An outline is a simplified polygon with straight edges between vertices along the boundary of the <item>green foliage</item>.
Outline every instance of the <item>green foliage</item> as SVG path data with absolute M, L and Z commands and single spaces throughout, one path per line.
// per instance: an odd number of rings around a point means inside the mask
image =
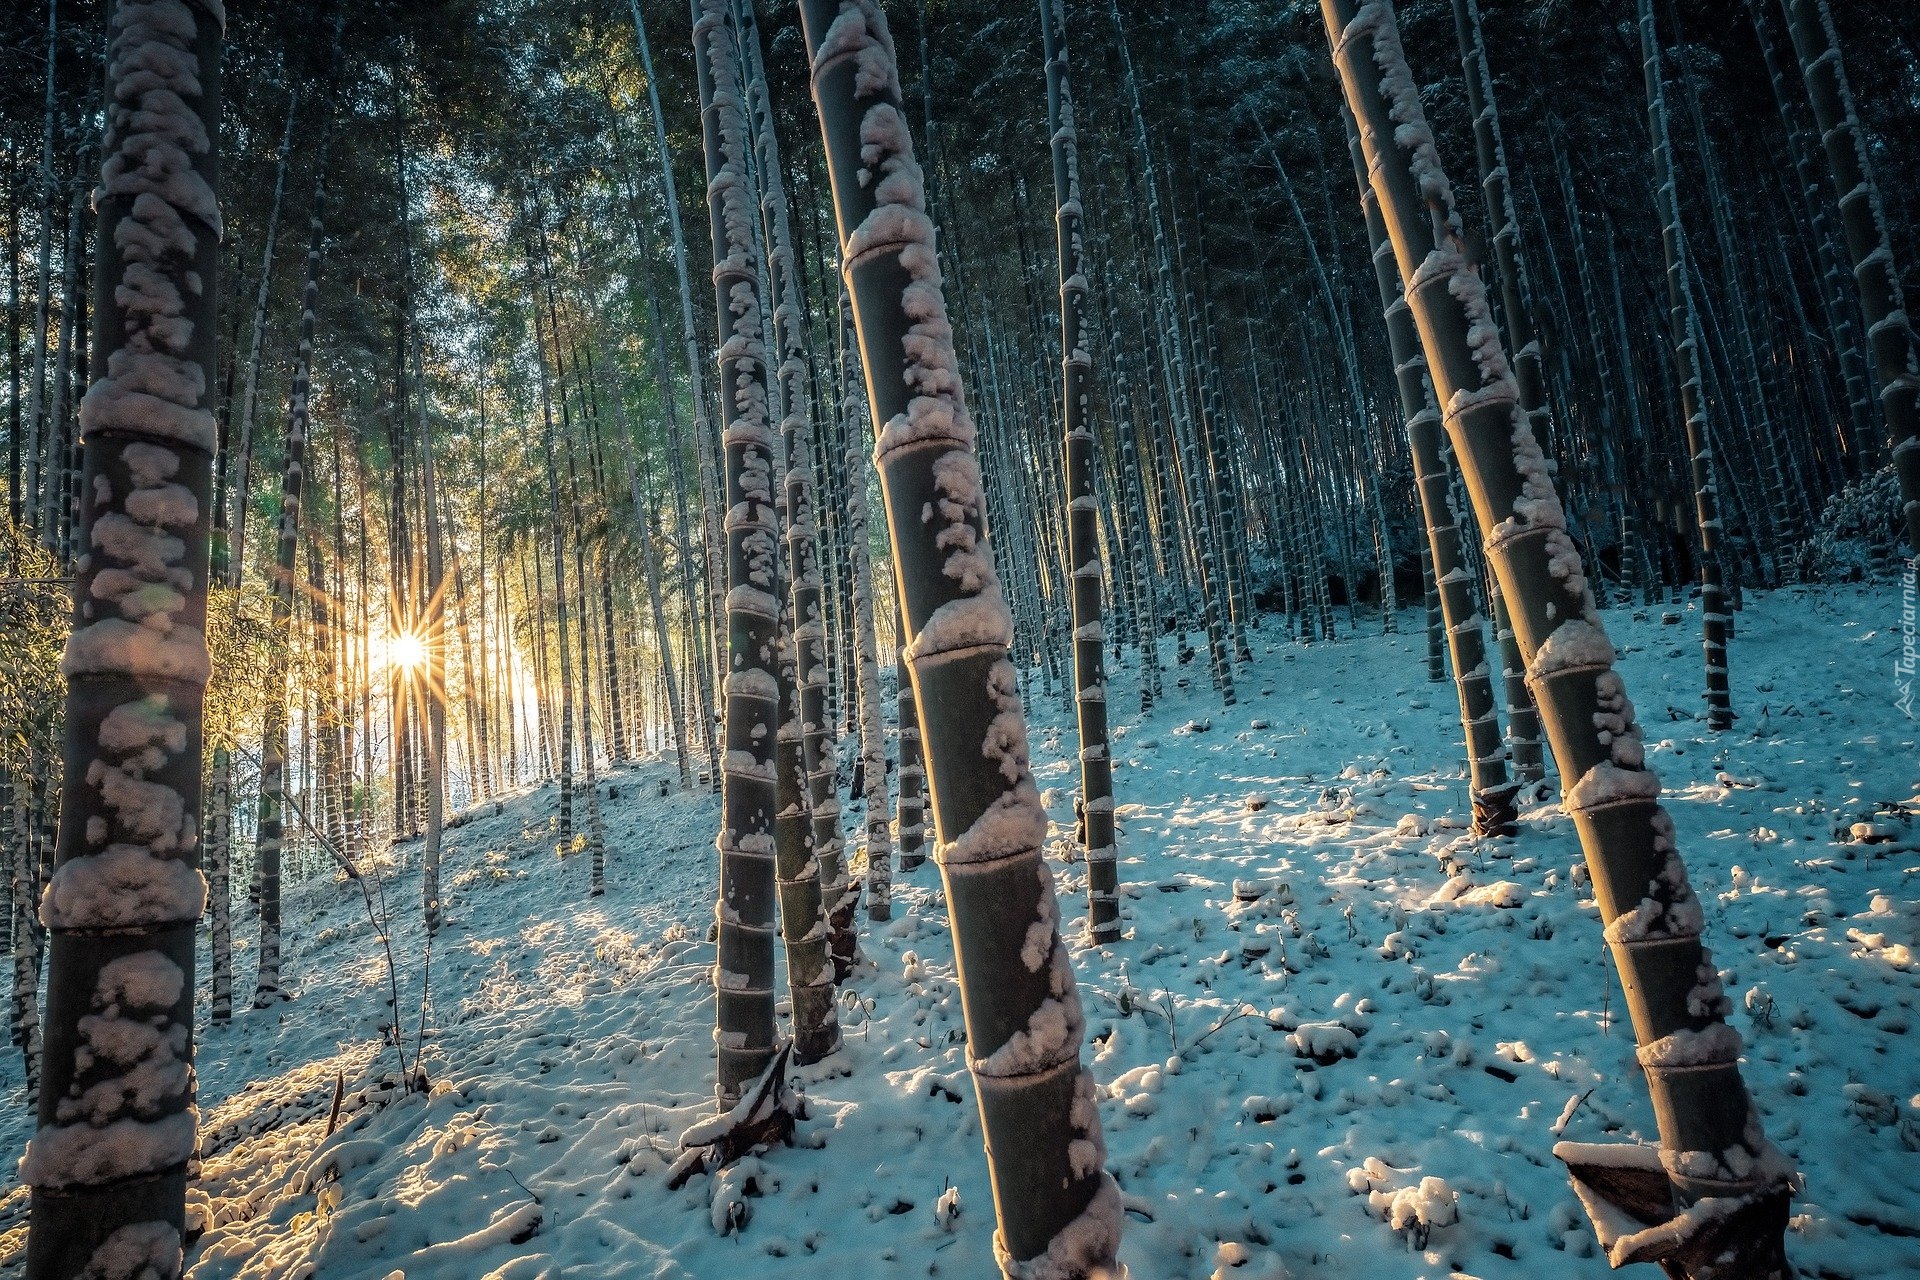
M 212 660 L 212 676 L 207 690 L 204 715 L 205 758 L 209 761 L 215 748 L 237 749 L 244 741 L 257 740 L 270 693 L 271 655 L 274 642 L 270 626 L 272 595 L 264 580 L 254 579 L 234 588 L 216 584 L 210 592 L 206 635 Z M 288 696 L 284 688 L 277 695 Z
M 7 655 L 0 672 L 0 759 L 18 768 L 30 759 L 49 760 L 56 757 L 65 686 L 58 667 L 70 628 L 71 602 L 68 580 L 61 577 L 57 560 L 27 532 L 0 514 L 0 650 Z
M 1888 465 L 1873 476 L 1845 488 L 1828 500 L 1811 538 L 1800 551 L 1800 577 L 1807 582 L 1858 582 L 1889 571 L 1905 554 L 1905 528 L 1901 497 L 1894 468 Z
M 57 758 L 66 686 L 59 667 L 71 626 L 71 579 L 62 575 L 57 559 L 26 532 L 0 515 L 0 647 L 7 655 L 0 672 L 0 761 L 22 768 L 30 758 L 45 761 Z M 210 594 L 207 636 L 214 666 L 205 705 L 205 735 L 209 758 L 214 747 L 234 748 L 257 735 L 268 696 L 270 594 L 263 584 L 249 584 L 237 589 L 216 586 Z

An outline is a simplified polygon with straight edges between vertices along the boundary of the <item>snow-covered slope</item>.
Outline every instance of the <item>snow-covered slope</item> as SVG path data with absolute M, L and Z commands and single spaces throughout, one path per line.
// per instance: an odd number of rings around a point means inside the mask
M 1558 1136 L 1593 1141 L 1651 1138 L 1652 1122 L 1570 824 L 1550 801 L 1530 805 L 1518 840 L 1489 846 L 1463 839 L 1467 808 L 1452 689 L 1424 681 L 1424 639 L 1404 633 L 1264 650 L 1234 710 L 1220 710 L 1200 668 L 1148 718 L 1119 718 L 1115 741 L 1127 940 L 1077 954 L 1112 1166 L 1131 1207 L 1123 1256 L 1138 1278 L 1604 1275 L 1551 1146 Z M 199 1042 L 207 1230 L 189 1259 L 191 1276 L 530 1280 L 535 1277 L 723 1277 L 753 1266 L 791 1277 L 992 1275 L 992 1210 L 935 867 L 896 879 L 896 921 L 863 934 L 865 963 L 843 993 L 844 1050 L 795 1076 L 810 1108 L 796 1143 L 671 1193 L 664 1188 L 677 1134 L 711 1108 L 713 802 L 706 795 L 657 794 L 666 768 L 651 762 L 604 780 L 611 848 L 607 896 L 588 900 L 586 861 L 552 852 L 553 788 L 531 791 L 449 833 L 449 917 L 432 953 L 423 1096 L 392 1088 L 400 1063 L 378 1040 L 388 982 L 383 954 L 351 885 L 305 884 L 289 907 L 292 1004 L 240 1015 Z M 1607 613 L 1709 922 L 1769 1132 L 1807 1175 L 1789 1247 L 1808 1275 L 1920 1275 L 1919 832 L 1912 810 L 1920 734 L 1893 702 L 1898 604 L 1885 589 L 1751 596 L 1732 649 L 1739 727 L 1715 738 L 1691 718 L 1701 673 L 1694 612 L 1663 626 L 1661 609 Z M 413 848 L 389 874 L 406 1041 L 416 1039 L 422 958 Z M 1071 833 L 1072 735 L 1058 697 L 1032 705 L 1037 772 L 1062 835 Z M 6 1055 L 11 1150 L 25 1141 L 17 1055 Z M 26 1197 L 17 1187 L 0 1205 L 16 1257 Z M 1078 867 L 1056 863 L 1070 910 L 1083 903 Z M 338 1131 L 322 1140 L 337 1074 L 347 1090 Z M 1114 680 L 1114 709 L 1138 706 L 1129 669 Z M 743 1231 L 716 1234 L 732 1200 L 749 1214 Z

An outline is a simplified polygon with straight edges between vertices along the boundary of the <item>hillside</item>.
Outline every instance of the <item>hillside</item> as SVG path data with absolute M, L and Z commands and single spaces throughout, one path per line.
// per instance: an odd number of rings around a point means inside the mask
M 1131 1211 L 1122 1257 L 1139 1279 L 1600 1275 L 1606 1268 L 1551 1149 L 1557 1135 L 1591 1141 L 1650 1138 L 1652 1122 L 1570 824 L 1550 800 L 1529 804 L 1518 840 L 1479 844 L 1468 837 L 1452 689 L 1424 681 L 1424 640 L 1407 614 L 1401 632 L 1302 647 L 1255 633 L 1257 660 L 1228 711 L 1204 687 L 1115 726 L 1126 940 L 1075 952 L 1111 1159 Z M 211 1225 L 188 1256 L 195 1280 L 531 1280 L 535 1277 L 720 1277 L 778 1260 L 783 1277 L 988 1275 L 992 1212 L 936 868 L 897 878 L 894 922 L 861 928 L 864 963 L 842 993 L 843 1051 L 795 1074 L 808 1106 L 795 1144 L 667 1192 L 676 1136 L 711 1107 L 713 804 L 708 795 L 658 794 L 666 767 L 651 761 L 602 779 L 610 843 L 607 896 L 589 901 L 585 857 L 555 858 L 551 786 L 513 796 L 448 833 L 448 924 L 435 942 L 424 1018 L 417 846 L 384 873 L 407 1045 L 424 1020 L 429 1095 L 399 1092 L 395 1051 L 378 1044 L 389 976 L 364 905 L 350 883 L 308 882 L 288 902 L 292 1002 L 199 1035 L 204 1161 L 194 1201 Z M 1898 615 L 1884 589 L 1750 595 L 1733 650 L 1737 729 L 1715 738 L 1690 717 L 1695 628 L 1661 625 L 1661 609 L 1608 611 L 1709 926 L 1768 1131 L 1807 1177 L 1788 1244 L 1805 1275 L 1878 1278 L 1920 1270 L 1920 1083 L 1910 1063 L 1917 1028 L 1915 730 L 1891 695 Z M 1036 768 L 1055 822 L 1071 824 L 1071 735 L 1056 699 L 1032 699 Z M 24 1191 L 6 1197 L 9 1251 L 23 1239 Z M 6 1143 L 17 1154 L 27 1131 L 19 1105 L 5 1109 Z M 323 1138 L 337 1074 L 347 1091 L 337 1132 Z M 1115 679 L 1114 709 L 1137 709 L 1130 668 Z M 1076 867 L 1055 863 L 1064 902 L 1078 910 Z M 749 1216 L 739 1231 L 716 1233 L 735 1199 Z M 5 1087 L 20 1098 L 18 1055 L 6 1055 Z

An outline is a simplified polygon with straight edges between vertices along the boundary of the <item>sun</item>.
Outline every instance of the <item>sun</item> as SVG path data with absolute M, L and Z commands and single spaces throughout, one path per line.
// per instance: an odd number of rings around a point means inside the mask
M 411 632 L 401 632 L 390 637 L 388 647 L 389 661 L 394 667 L 411 670 L 424 665 L 427 657 L 426 646 L 420 637 Z

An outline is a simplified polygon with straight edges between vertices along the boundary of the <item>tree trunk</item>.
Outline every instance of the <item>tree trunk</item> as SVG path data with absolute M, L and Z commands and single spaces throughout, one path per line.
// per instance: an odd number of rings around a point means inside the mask
M 561 507 L 552 395 L 545 340 L 551 336 L 557 376 L 561 376 L 559 334 L 546 332 L 538 293 L 533 298 L 542 418 L 542 444 L 548 489 L 551 553 L 556 616 L 560 707 L 555 748 L 559 781 L 557 847 L 563 852 L 571 851 L 574 838 L 574 792 L 573 751 L 574 687 L 572 659 L 569 648 L 569 613 L 565 574 L 565 524 Z M 541 251 L 536 255 L 530 229 L 528 250 L 529 266 L 546 275 L 545 230 L 540 226 Z
M 647 87 L 668 222 L 671 232 L 679 293 L 682 333 L 688 371 L 696 453 L 702 493 L 708 496 L 702 506 L 705 582 L 710 607 L 708 613 L 713 668 L 704 674 L 709 688 L 718 688 L 728 672 L 719 669 L 731 641 L 721 628 L 728 609 L 722 592 L 727 573 L 722 556 L 727 540 L 721 525 L 717 497 L 721 494 L 722 478 L 716 474 L 714 460 L 720 451 L 707 405 L 700 347 L 694 316 L 686 245 L 663 113 L 639 0 L 630 1 Z M 722 789 L 719 736 L 709 723 L 704 735 L 709 747 L 709 769 L 715 791 Z M 690 626 L 700 612 L 690 599 L 688 609 Z
M 20 211 L 17 147 L 9 145 L 6 184 L 6 228 L 4 241 L 7 260 L 8 288 L 7 322 L 8 374 L 8 512 L 13 525 L 20 526 L 23 517 L 22 502 L 22 415 L 21 338 Z
M 13 903 L 12 940 L 13 975 L 10 1026 L 12 1042 L 23 1052 L 23 1072 L 29 1097 L 37 1101 L 43 1048 L 43 1030 L 40 1013 L 40 983 L 45 954 L 45 935 L 36 911 L 43 881 L 39 831 L 40 817 L 47 801 L 46 764 L 38 749 L 30 749 L 26 757 L 30 778 L 24 788 L 16 788 L 13 829 L 9 834 L 11 855 L 10 886 Z
M 1075 696 L 1081 775 L 1081 803 L 1089 903 L 1088 936 L 1096 945 L 1117 941 L 1121 935 L 1114 826 L 1114 803 L 1107 723 L 1102 602 L 1104 571 L 1100 553 L 1094 485 L 1094 435 L 1089 419 L 1092 365 L 1086 319 L 1087 295 L 1075 116 L 1068 70 L 1064 3 L 1060 0 L 1039 0 L 1048 89 L 1048 122 L 1057 205 L 1058 270 L 1061 302 L 1066 517 L 1073 634 Z
M 37 517 L 42 446 L 41 428 L 46 369 L 54 205 L 57 188 L 54 166 L 58 37 L 58 0 L 48 0 L 39 220 L 40 236 L 37 264 L 34 321 L 31 335 L 33 362 L 28 388 L 24 427 L 26 437 L 23 492 L 16 521 Z
M 1511 177 L 1484 45 L 1478 0 L 1452 0 L 1467 100 L 1472 117 L 1480 181 L 1496 273 L 1499 281 L 1505 326 L 1521 408 L 1543 449 L 1553 448 L 1552 423 L 1540 343 L 1533 322 L 1533 300 L 1521 244 L 1519 219 L 1511 194 Z M 1512 747 L 1521 783 L 1538 782 L 1544 775 L 1537 710 L 1518 670 L 1505 682 Z M 1501 625 L 1502 654 L 1508 629 Z
M 1406 427 L 1431 564 L 1428 575 L 1446 629 L 1465 735 L 1474 829 L 1478 835 L 1517 835 L 1515 796 L 1519 786 L 1509 779 L 1490 676 L 1484 621 L 1475 604 L 1471 575 L 1463 565 L 1460 531 L 1449 501 L 1450 478 L 1443 454 L 1443 430 L 1413 314 L 1404 296 L 1384 218 L 1367 178 L 1366 162 L 1352 117 L 1343 109 L 1347 130 Z
M 426 770 L 426 826 L 422 857 L 424 922 L 430 937 L 443 922 L 439 875 L 446 810 L 446 631 L 444 542 L 440 519 L 440 507 L 420 327 L 416 317 L 411 325 L 417 413 L 417 433 L 426 542 L 426 600 L 421 638 L 426 663 L 419 684 L 427 705 Z
M 728 672 L 726 677 L 720 854 L 719 951 L 715 969 L 718 1027 L 718 1098 L 723 1109 L 737 1102 L 744 1088 L 766 1071 L 776 1052 L 773 985 L 776 878 L 773 835 L 778 804 L 775 754 L 781 702 L 775 667 L 779 642 L 779 542 L 764 324 L 754 273 L 752 226 L 754 219 L 741 91 L 726 0 L 695 0 L 694 50 L 698 69 L 713 246 L 726 490 Z
M 214 384 L 219 218 L 211 140 L 218 130 L 219 6 L 119 0 L 108 57 L 108 124 L 100 189 L 94 382 L 80 408 L 85 454 L 81 545 L 91 548 L 76 581 L 76 597 L 90 603 L 68 643 L 64 786 L 58 863 L 41 908 L 52 938 L 40 1122 L 19 1173 L 33 1189 L 26 1264 L 30 1280 L 60 1280 L 105 1272 L 109 1258 L 139 1251 L 161 1276 L 179 1272 L 187 1161 L 195 1151 L 191 1062 L 194 934 L 207 894 L 198 867 L 201 713 L 209 666 L 205 635 L 210 480 L 216 425 L 206 393 Z
M 891 36 L 877 3 L 802 0 L 801 13 L 831 177 L 845 271 L 856 314 L 904 612 L 906 654 L 919 704 L 938 713 L 923 717 L 941 865 L 953 929 L 973 1076 L 978 1094 L 999 1224 L 994 1253 L 1008 1276 L 1040 1267 L 1065 1280 L 1112 1268 L 1122 1227 L 1118 1189 L 1106 1172 L 1092 1077 L 1079 1064 L 1085 1021 L 1058 924 L 1059 907 L 1040 851 L 1047 823 L 1030 773 L 1024 713 L 1009 652 L 1012 621 L 982 541 L 983 487 L 934 252 L 934 232 L 905 120 Z
M 291 658 L 296 561 L 307 460 L 315 324 L 322 245 L 326 146 L 322 143 L 311 215 L 311 228 L 287 427 L 281 504 L 273 571 L 267 706 L 262 734 L 261 792 L 256 850 L 260 939 L 253 1007 L 262 1009 L 287 998 L 280 981 L 281 937 L 281 887 L 286 799 L 286 755 L 288 739 L 288 668 Z
M 1392 7 L 1381 0 L 1323 0 L 1322 12 L 1347 101 L 1360 127 L 1365 158 L 1443 411 L 1486 540 L 1487 555 L 1513 608 L 1516 635 L 1551 739 L 1623 985 L 1661 1133 L 1658 1196 L 1639 1195 L 1627 1209 L 1648 1229 L 1622 1233 L 1618 1212 L 1597 1214 L 1596 1229 L 1614 1264 L 1657 1258 L 1695 1280 L 1788 1275 L 1782 1243 L 1792 1169 L 1764 1139 L 1737 1067 L 1741 1040 L 1724 1021 L 1731 1008 L 1700 939 L 1704 915 L 1674 844 L 1672 823 L 1659 804 L 1659 779 L 1645 768 L 1642 739 L 1540 449 L 1525 416 L 1477 274 L 1466 262 L 1460 225 L 1404 55 Z M 1577 1189 L 1612 1203 L 1585 1153 L 1565 1144 L 1557 1152 L 1575 1169 Z
M 798 734 L 813 848 L 828 928 L 834 980 L 842 983 L 852 974 L 856 946 L 853 920 L 860 890 L 846 868 L 836 776 L 837 770 L 825 701 L 826 635 L 815 520 L 815 484 L 810 443 L 804 303 L 797 285 L 797 261 L 758 35 L 748 2 L 740 10 L 749 79 L 746 88 L 767 250 L 766 296 L 772 308 L 772 337 L 777 348 L 776 387 L 785 457 L 784 506 L 797 720 L 790 731 Z M 806 1063 L 837 1047 L 839 1030 L 831 1015 L 831 989 L 825 992 L 827 1011 L 824 1021 L 811 1011 L 803 1018 L 801 982 L 792 972 L 793 938 L 805 934 L 804 921 L 784 919 L 789 940 L 790 982 L 794 982 L 796 1061 Z M 816 998 L 809 986 L 805 999 L 809 1007 Z
M 68 209 L 61 286 L 61 312 L 52 373 L 52 393 L 46 420 L 46 451 L 39 516 L 35 521 L 42 545 L 63 565 L 67 559 L 61 525 L 69 493 L 69 425 L 67 412 L 72 381 L 75 339 L 83 306 L 80 296 L 79 258 L 85 243 L 83 228 L 87 216 L 86 185 L 77 176 Z M 90 149 L 83 151 L 79 168 L 84 172 Z
M 225 1025 L 232 1017 L 231 897 L 230 878 L 232 826 L 232 768 L 230 751 L 221 747 L 214 752 L 206 822 L 207 871 L 209 883 L 209 948 L 212 965 L 209 1014 L 213 1025 Z
M 592 612 L 586 573 L 586 562 L 580 514 L 582 499 L 579 485 L 572 431 L 569 424 L 566 434 L 566 449 L 569 477 L 569 512 L 574 554 L 575 578 L 579 588 L 580 622 L 578 643 L 582 684 L 590 692 L 582 706 L 579 725 L 587 809 L 587 843 L 590 862 L 589 897 L 603 896 L 605 891 L 606 838 L 597 785 L 597 765 L 592 722 L 591 690 L 593 686 L 590 637 Z M 557 330 L 558 320 L 550 309 L 550 317 Z
M 1525 661 L 1518 644 L 1504 593 L 1497 576 L 1482 567 L 1488 604 L 1495 632 L 1495 644 L 1500 659 L 1505 703 L 1508 710 L 1507 740 L 1516 778 L 1523 788 L 1542 783 L 1546 777 L 1540 715 L 1526 682 Z
M 849 324 L 841 349 L 844 394 L 840 414 L 847 435 L 842 460 L 846 517 L 845 527 L 851 580 L 851 622 L 855 643 L 855 681 L 861 749 L 860 773 L 865 819 L 869 920 L 883 923 L 891 918 L 893 834 L 888 809 L 887 761 L 879 671 L 879 651 L 874 615 L 873 576 L 869 536 L 867 446 L 858 397 L 857 353 Z M 851 303 L 842 287 L 841 315 L 851 316 Z
M 1784 129 L 1806 225 L 1813 241 L 1814 265 L 1819 278 L 1819 293 L 1835 359 L 1844 386 L 1853 445 L 1849 455 L 1857 462 L 1877 453 L 1866 353 L 1861 349 L 1856 301 L 1846 283 L 1840 253 L 1840 241 L 1832 227 L 1825 184 L 1819 178 L 1815 150 L 1820 144 L 1811 137 L 1801 99 L 1791 82 L 1794 68 L 1783 54 L 1773 27 L 1766 18 L 1767 0 L 1745 0 Z M 1790 294 L 1797 308 L 1798 297 Z
M 1703 383 L 1704 353 L 1699 314 L 1695 307 L 1689 253 L 1679 207 L 1659 46 L 1651 0 L 1639 0 L 1639 27 L 1653 151 L 1656 203 L 1663 226 L 1669 318 L 1691 467 L 1700 555 L 1699 571 L 1709 727 L 1720 731 L 1732 725 L 1726 649 L 1729 615 L 1722 580 L 1719 512 L 1714 448 L 1710 442 L 1706 395 Z

